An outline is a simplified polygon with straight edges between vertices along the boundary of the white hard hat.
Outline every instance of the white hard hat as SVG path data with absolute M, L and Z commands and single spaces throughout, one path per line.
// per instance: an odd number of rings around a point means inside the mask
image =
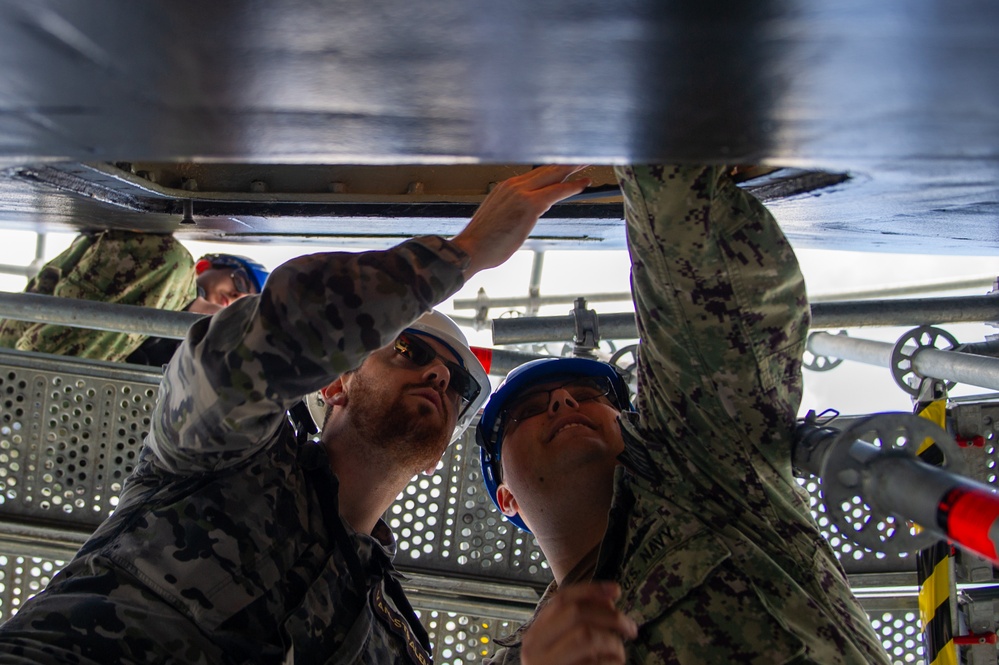
M 490 394 L 491 387 L 488 375 L 481 363 L 471 350 L 465 336 L 451 318 L 435 310 L 430 310 L 405 329 L 432 337 L 448 347 L 459 358 L 459 364 L 466 368 L 479 385 L 481 389 L 475 400 L 471 402 L 457 421 L 451 441 L 458 439 L 471 423 L 478 411 Z M 308 396 L 305 400 L 317 428 L 321 431 L 327 408 L 321 394 L 317 392 Z

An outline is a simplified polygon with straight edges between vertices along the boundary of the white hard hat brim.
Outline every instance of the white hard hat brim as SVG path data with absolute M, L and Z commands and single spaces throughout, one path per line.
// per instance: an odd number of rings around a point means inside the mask
M 480 393 L 468 406 L 457 422 L 451 439 L 452 443 L 461 436 L 471 423 L 491 392 L 491 385 L 487 374 L 481 363 L 471 350 L 465 337 L 458 326 L 448 317 L 435 310 L 431 310 L 409 325 L 407 329 L 433 337 L 448 347 L 459 357 L 461 365 L 466 368 L 480 386 Z M 322 430 L 327 408 L 320 392 L 316 392 L 306 397 L 305 402 L 318 430 Z

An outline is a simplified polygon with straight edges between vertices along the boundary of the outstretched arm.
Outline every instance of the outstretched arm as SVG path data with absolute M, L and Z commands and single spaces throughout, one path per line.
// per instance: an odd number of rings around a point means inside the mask
M 625 194 L 629 244 L 633 263 L 632 280 L 641 337 L 639 373 L 640 412 L 649 427 L 669 431 L 675 438 L 694 438 L 704 450 L 704 464 L 711 464 L 721 449 L 754 446 L 782 471 L 787 467 L 790 449 L 788 440 L 801 396 L 800 362 L 809 320 L 804 284 L 793 252 L 770 213 L 750 195 L 738 188 L 722 166 L 620 167 L 617 172 Z
M 213 317 L 196 323 L 167 368 L 149 443 L 163 465 L 172 472 L 193 472 L 233 465 L 254 452 L 281 427 L 285 410 L 302 397 L 331 382 L 335 377 L 360 365 L 367 355 L 391 342 L 399 332 L 431 307 L 456 292 L 471 274 L 501 264 L 523 243 L 539 217 L 553 204 L 584 189 L 586 182 L 562 183 L 577 167 L 543 167 L 496 186 L 466 228 L 450 242 L 434 236 L 410 240 L 390 250 L 364 253 L 325 253 L 296 258 L 273 271 L 260 295 L 244 297 Z

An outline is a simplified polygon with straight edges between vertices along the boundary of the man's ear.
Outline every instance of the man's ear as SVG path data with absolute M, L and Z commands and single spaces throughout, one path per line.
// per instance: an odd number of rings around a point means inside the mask
M 348 399 L 342 375 L 319 391 L 324 401 L 328 406 L 346 406 Z
M 504 515 L 511 517 L 519 513 L 519 504 L 511 491 L 502 483 L 497 489 L 496 497 L 498 506 Z

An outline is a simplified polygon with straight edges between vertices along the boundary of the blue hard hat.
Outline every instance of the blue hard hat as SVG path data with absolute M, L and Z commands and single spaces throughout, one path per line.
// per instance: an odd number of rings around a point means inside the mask
M 484 484 L 492 501 L 499 508 L 496 495 L 500 480 L 503 432 L 500 417 L 506 405 L 525 389 L 549 381 L 564 377 L 585 376 L 607 377 L 613 386 L 615 406 L 622 410 L 632 410 L 627 383 L 615 367 L 609 363 L 585 358 L 543 358 L 530 361 L 512 370 L 484 406 L 476 431 L 476 442 L 480 448 L 480 459 Z M 523 530 L 531 532 L 518 514 L 506 518 Z
M 269 275 L 269 271 L 260 263 L 247 257 L 230 254 L 208 254 L 198 260 L 199 265 L 202 261 L 206 261 L 214 268 L 242 268 L 243 270 L 251 280 L 256 289 L 256 293 L 260 293 Z

